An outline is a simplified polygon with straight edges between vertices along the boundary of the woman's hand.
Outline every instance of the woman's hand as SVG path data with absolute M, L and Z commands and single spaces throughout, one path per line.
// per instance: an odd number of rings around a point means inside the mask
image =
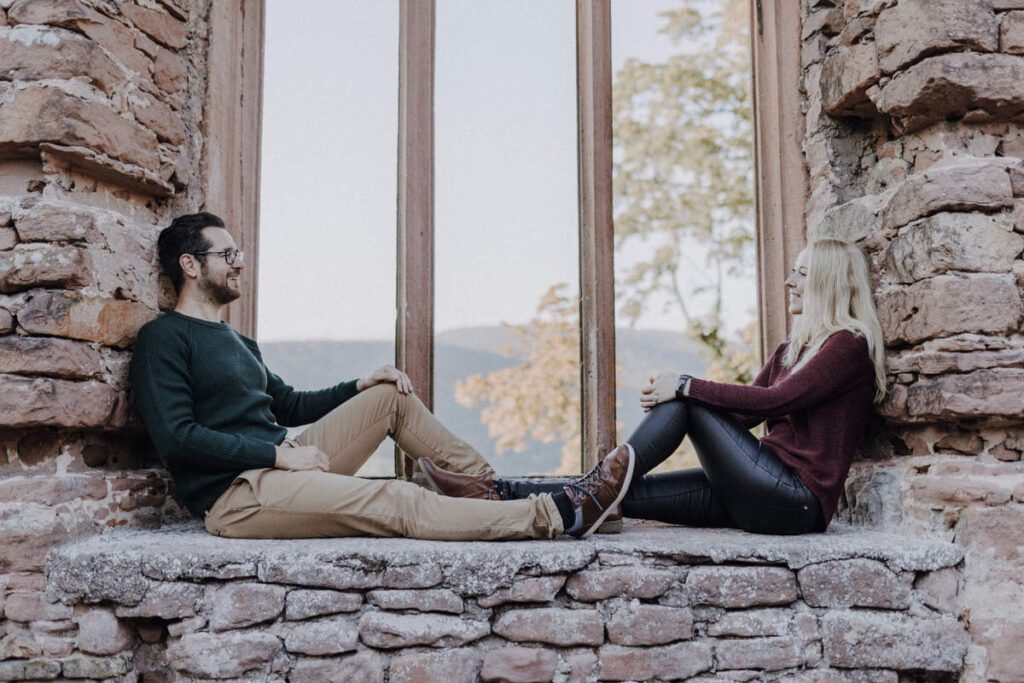
M 366 377 L 362 378 L 357 381 L 357 390 L 361 391 L 381 383 L 394 383 L 398 391 L 403 394 L 411 394 L 413 391 L 413 385 L 408 375 L 391 365 L 384 365 L 379 368 Z
M 679 380 L 679 374 L 668 372 L 649 379 L 649 384 L 645 385 L 641 390 L 640 404 L 645 413 L 656 405 L 667 401 L 676 400 L 676 391 Z

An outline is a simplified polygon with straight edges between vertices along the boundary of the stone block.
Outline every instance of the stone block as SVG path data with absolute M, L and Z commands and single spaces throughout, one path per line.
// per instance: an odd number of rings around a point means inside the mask
M 176 54 L 166 50 L 159 50 L 154 60 L 153 73 L 153 79 L 155 84 L 166 93 L 173 94 L 180 92 L 185 88 L 187 81 L 187 73 L 182 59 Z
M 96 655 L 112 655 L 129 649 L 134 641 L 132 630 L 117 618 L 110 609 L 93 608 L 75 618 L 78 624 L 77 647 L 83 652 Z
M 90 242 L 97 241 L 100 235 L 96 227 L 95 217 L 93 213 L 75 205 L 55 202 L 47 202 L 39 201 L 15 215 L 15 224 L 20 240 L 24 242 L 39 241 L 83 241 Z
M 886 359 L 886 365 L 889 372 L 906 373 L 916 373 L 932 376 L 951 372 L 964 373 L 979 369 L 999 367 L 1019 367 L 1024 361 L 1024 346 L 1000 350 L 957 352 L 931 350 L 926 348 L 912 350 L 897 356 L 891 356 Z M 980 452 L 981 448 L 973 448 L 978 444 L 972 441 L 970 450 L 965 452 Z M 954 449 L 961 450 L 957 445 L 953 445 Z
M 113 679 L 128 673 L 130 666 L 130 660 L 126 657 L 107 657 L 103 658 L 80 655 L 76 655 L 62 660 L 63 673 L 66 678 L 81 679 Z
M 0 426 L 11 427 L 59 426 L 68 427 L 101 427 L 107 424 L 114 408 L 116 396 L 114 391 L 110 386 L 97 381 L 76 382 L 56 379 L 23 377 L 15 375 L 0 375 Z
M 17 149 L 35 148 L 41 141 L 68 146 L 81 146 L 123 162 L 155 172 L 159 171 L 160 165 L 156 135 L 107 106 L 92 100 L 81 99 L 51 86 L 31 86 L 12 92 L 12 96 L 0 108 L 0 148 Z
M 960 573 L 954 568 L 944 568 L 938 570 L 921 574 L 914 583 L 914 588 L 921 596 L 924 604 L 939 611 L 954 614 L 957 609 L 957 597 L 959 589 Z
M 999 481 L 994 479 L 966 479 L 959 477 L 918 476 L 910 481 L 910 492 L 914 502 L 935 508 L 954 507 L 962 507 L 973 504 L 994 505 L 1003 505 L 1011 500 L 1011 488 L 1001 485 Z
M 188 33 L 185 23 L 165 12 L 140 6 L 133 3 L 125 3 L 122 7 L 122 12 L 134 25 L 148 35 L 154 40 L 170 48 L 179 49 L 186 47 L 188 43 Z
M 1024 417 L 1024 404 L 1020 399 L 1020 388 L 1024 382 L 1024 368 L 997 368 L 939 377 L 933 380 L 920 381 L 910 386 L 907 405 L 910 416 L 922 418 L 939 419 L 998 416 L 1015 418 Z
M 970 640 L 963 626 L 953 618 L 917 618 L 893 613 L 865 611 L 831 611 L 822 616 L 821 622 L 824 658 L 830 665 L 845 668 L 863 668 L 920 669 L 928 671 L 961 671 Z
M 39 620 L 61 620 L 70 618 L 72 614 L 72 608 L 58 602 L 51 602 L 45 599 L 43 594 L 38 592 L 17 591 L 8 594 L 4 606 L 4 615 L 8 620 L 27 623 Z
M 797 598 L 797 585 L 793 572 L 779 567 L 737 567 L 704 566 L 691 569 L 687 575 L 686 589 L 690 596 L 692 604 L 707 604 L 730 608 L 741 608 L 762 605 L 782 605 L 794 602 Z
M 842 46 L 830 53 L 825 59 L 822 66 L 820 85 L 822 93 L 822 105 L 826 112 L 834 116 L 870 116 L 876 112 L 874 104 L 867 96 L 868 89 L 876 85 L 880 76 L 878 58 L 874 42 L 866 42 L 848 47 Z
M 445 578 L 441 568 L 436 562 L 422 562 L 417 564 L 403 565 L 391 565 L 385 568 L 379 579 L 378 585 L 389 588 L 400 588 L 404 589 L 421 588 L 428 588 L 438 585 Z
M 871 607 L 891 609 L 904 609 L 910 606 L 910 582 L 913 577 L 902 578 L 890 570 L 881 562 L 863 558 L 818 563 L 800 569 L 797 574 L 804 602 L 813 607 Z
M 42 654 L 42 649 L 41 645 L 33 635 L 27 632 L 12 632 L 0 637 L 0 662 L 9 659 L 26 659 L 36 657 Z
M 3 79 L 14 81 L 37 81 L 49 79 L 79 79 L 90 83 L 108 95 L 127 83 L 127 73 L 96 43 L 70 31 L 58 28 L 24 25 L 15 27 L 0 33 L 0 62 L 3 66 Z
M 373 612 L 362 615 L 359 624 L 359 631 L 362 641 L 371 647 L 383 649 L 393 649 L 421 645 L 435 647 L 457 647 L 480 639 L 490 634 L 490 628 L 487 622 L 460 618 L 451 616 L 427 615 L 413 615 Z
M 604 569 L 581 571 L 570 576 L 564 588 L 573 599 L 585 602 L 594 602 L 613 597 L 638 598 L 647 599 L 657 598 L 666 593 L 676 580 L 676 575 L 671 571 L 637 567 L 613 567 Z
M 7 681 L 36 680 L 49 680 L 56 679 L 61 673 L 61 664 L 57 661 L 46 659 L 36 659 L 32 660 L 22 660 L 0 661 L 0 680 Z
M 694 619 L 692 611 L 688 608 L 681 608 L 633 603 L 616 611 L 607 624 L 608 638 L 609 642 L 619 645 L 634 646 L 660 645 L 692 638 L 694 633 L 693 626 Z
M 1015 55 L 964 53 L 949 53 L 928 58 L 895 75 L 881 90 L 874 100 L 880 112 L 892 117 L 894 127 L 904 134 L 956 116 L 984 114 L 986 120 L 1004 120 L 1014 117 L 1024 109 L 1024 60 Z
M 484 659 L 480 680 L 486 683 L 547 683 L 553 680 L 558 666 L 558 656 L 552 650 L 520 647 L 507 647 L 490 651 Z
M 287 629 L 285 637 L 285 648 L 290 652 L 311 655 L 332 655 L 356 650 L 358 645 L 359 629 L 355 622 L 344 618 L 330 618 L 305 622 L 292 625 Z
M 326 590 L 295 589 L 287 595 L 285 611 L 286 619 L 291 620 L 299 620 L 317 616 L 356 611 L 363 605 L 362 595 L 358 593 L 348 593 Z
M 462 614 L 464 607 L 462 598 L 449 589 L 403 590 L 398 590 L 378 590 L 370 591 L 367 595 L 367 602 L 383 609 L 394 610 L 414 610 L 424 612 L 445 612 L 455 614 Z
M 968 162 L 933 167 L 909 177 L 892 196 L 881 211 L 882 229 L 893 230 L 918 219 L 942 211 L 955 211 L 978 210 L 991 211 L 1013 207 L 1012 185 L 1005 167 L 999 164 L 973 160 Z
M 1024 11 L 1011 11 L 1002 15 L 1000 26 L 1000 51 L 1005 53 L 1014 54 L 1024 54 Z
M 783 636 L 788 634 L 790 626 L 793 620 L 794 613 L 789 609 L 770 608 L 727 612 L 715 622 L 708 624 L 707 631 L 708 635 L 713 637 L 730 636 L 735 636 L 747 638 L 773 636 Z
M 149 585 L 141 601 L 133 606 L 120 606 L 115 608 L 115 614 L 120 617 L 158 617 L 162 619 L 180 619 L 194 616 L 196 612 L 196 605 L 203 597 L 204 590 L 201 584 L 162 582 Z
M 1010 272 L 1014 261 L 1024 250 L 1024 236 L 1014 233 L 1005 216 L 974 213 L 947 213 L 943 212 L 912 223 L 900 231 L 899 235 L 890 243 L 886 253 L 886 269 L 899 282 L 910 283 L 951 270 L 975 272 Z
M 508 640 L 519 642 L 537 642 L 561 646 L 584 645 L 599 645 L 604 642 L 604 623 L 600 613 L 595 610 L 576 610 L 557 608 L 509 610 L 496 619 L 493 629 L 496 634 Z
M 389 670 L 389 682 L 394 683 L 432 683 L 436 681 L 444 681 L 448 683 L 477 683 L 483 654 L 473 649 L 450 649 L 442 652 L 401 654 L 391 659 Z
M 281 650 L 281 641 L 269 633 L 261 631 L 233 631 L 219 634 L 201 632 L 185 634 L 180 640 L 169 645 L 166 652 L 167 663 L 176 671 L 198 677 L 215 678 L 239 677 L 246 672 L 267 666 Z
M 970 331 L 1003 334 L 1016 329 L 1024 312 L 1021 302 L 1021 296 L 1012 275 L 990 274 L 966 275 L 943 274 L 905 286 L 887 287 L 877 292 L 875 297 L 880 320 L 887 345 L 894 345 L 901 342 L 916 343 L 932 338 Z
M 166 104 L 143 93 L 137 93 L 129 99 L 132 113 L 137 120 L 156 134 L 159 139 L 179 147 L 185 140 L 187 131 L 181 116 Z
M 725 639 L 715 642 L 716 666 L 717 670 L 746 669 L 777 670 L 802 666 L 806 659 L 804 655 L 805 644 L 800 639 L 789 637 L 771 637 L 765 638 Z
M 0 308 L 0 334 L 8 334 L 14 330 L 14 319 L 10 312 L 5 309 Z
M 310 659 L 300 658 L 289 673 L 288 678 L 289 683 L 314 683 L 350 681 L 362 683 L 383 683 L 386 659 L 375 652 L 363 652 L 341 658 L 319 659 Z M 455 683 L 454 680 L 444 679 L 450 683 Z
M 284 609 L 286 590 L 283 586 L 277 586 L 258 583 L 229 583 L 212 590 L 208 598 L 209 626 L 212 631 L 221 631 L 240 628 L 246 626 L 275 619 Z
M 80 288 L 89 284 L 93 270 L 89 252 L 79 247 L 29 244 L 20 244 L 8 251 L 0 253 L 0 293 L 11 293 L 27 289 L 40 287 Z
M 54 291 L 32 295 L 18 314 L 18 322 L 22 329 L 31 334 L 51 335 L 96 342 L 119 348 L 126 348 L 133 343 L 138 330 L 142 325 L 158 316 L 156 311 L 140 302 L 88 296 L 74 292 Z
M 0 479 L 0 503 L 13 503 L 30 501 L 40 505 L 50 506 L 84 500 L 100 500 L 106 497 L 108 493 L 107 483 L 102 474 L 41 474 L 26 476 L 11 476 Z
M 0 373 L 29 374 L 49 375 L 65 379 L 99 379 L 103 373 L 102 357 L 95 349 L 84 343 L 48 337 L 43 338 L 14 336 L 0 339 Z
M 12 227 L 0 227 L 0 251 L 12 250 L 18 243 L 18 236 L 16 230 Z
M 875 26 L 875 36 L 882 70 L 889 74 L 925 56 L 939 52 L 967 49 L 983 52 L 993 52 L 999 49 L 999 22 L 992 10 L 990 0 L 903 0 L 878 14 Z
M 489 608 L 508 603 L 546 603 L 551 602 L 566 583 L 566 576 L 543 576 L 517 579 L 512 586 L 478 598 L 477 603 L 482 607 Z
M 688 679 L 700 673 L 711 669 L 713 661 L 711 645 L 701 642 L 692 642 L 659 647 L 643 648 L 631 648 L 614 645 L 606 645 L 600 648 L 598 655 L 600 664 L 599 680 L 626 681 L 661 679 L 667 680 Z
M 258 576 L 261 582 L 288 584 L 299 586 L 326 588 L 341 590 L 360 589 L 377 587 L 381 582 L 381 572 L 368 571 L 358 567 L 341 566 L 304 558 L 297 562 L 294 558 L 272 557 L 259 563 Z

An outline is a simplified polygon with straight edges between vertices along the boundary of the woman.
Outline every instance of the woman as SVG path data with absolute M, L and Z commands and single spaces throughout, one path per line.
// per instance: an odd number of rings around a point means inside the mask
M 801 252 L 786 282 L 789 311 L 795 316 L 791 337 L 777 348 L 751 386 L 718 383 L 669 372 L 659 376 L 641 391 L 641 406 L 649 413 L 627 441 L 637 454 L 634 477 L 622 505 L 624 516 L 698 527 L 730 527 L 758 533 L 793 534 L 825 531 L 834 514 L 854 453 L 861 442 L 874 406 L 886 396 L 883 335 L 872 299 L 867 258 L 855 244 L 834 240 L 815 241 Z M 428 479 L 442 493 L 511 499 L 560 488 L 561 484 L 495 480 L 492 475 L 454 475 L 429 467 L 423 466 Z M 703 467 L 657 474 L 647 473 L 669 457 L 688 435 Z M 747 430 L 767 420 L 767 435 L 760 440 Z

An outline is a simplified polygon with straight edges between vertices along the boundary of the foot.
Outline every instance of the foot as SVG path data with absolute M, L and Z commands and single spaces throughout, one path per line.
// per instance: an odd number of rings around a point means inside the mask
M 592 534 L 611 514 L 627 493 L 635 465 L 635 454 L 630 444 L 623 444 L 611 452 L 587 475 L 572 481 L 563 489 L 572 504 L 575 512 L 575 523 L 564 532 L 577 538 L 584 538 Z
M 595 532 L 599 534 L 615 534 L 622 533 L 623 529 L 623 516 L 621 503 L 614 507 Z
M 439 468 L 427 458 L 420 458 L 417 465 L 431 488 L 439 494 L 450 497 L 490 500 L 502 500 L 498 490 L 494 484 L 494 472 L 483 474 L 467 474 L 455 473 Z

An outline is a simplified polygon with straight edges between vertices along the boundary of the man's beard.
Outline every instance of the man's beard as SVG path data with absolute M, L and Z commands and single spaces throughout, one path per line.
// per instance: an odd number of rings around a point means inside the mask
M 230 303 L 240 297 L 240 292 L 232 289 L 227 285 L 226 280 L 223 282 L 214 282 L 204 277 L 200 283 L 200 291 L 213 303 L 219 305 L 225 305 Z

